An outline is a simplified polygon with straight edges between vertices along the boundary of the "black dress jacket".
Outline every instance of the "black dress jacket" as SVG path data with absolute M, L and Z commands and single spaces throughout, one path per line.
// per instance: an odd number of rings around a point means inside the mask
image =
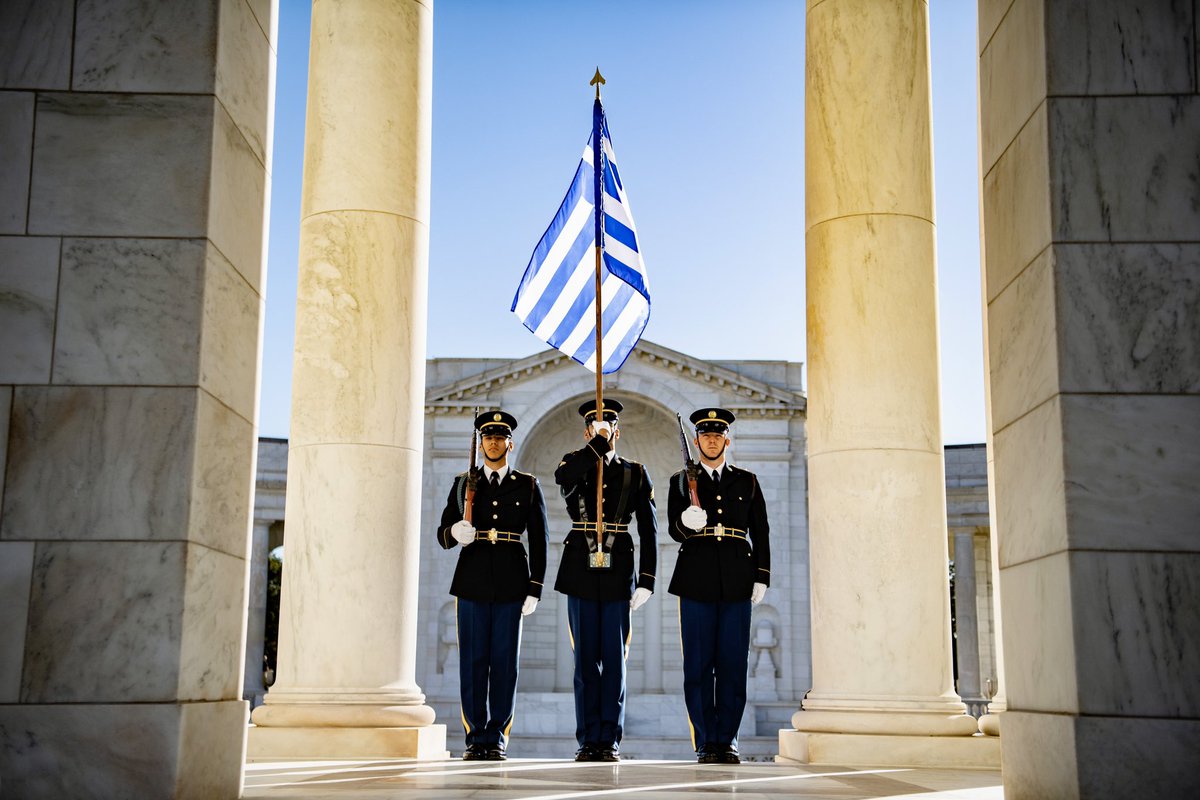
M 682 543 L 668 592 L 698 602 L 749 600 L 754 582 L 770 585 L 770 558 L 769 529 L 764 496 L 755 474 L 726 463 L 723 467 L 719 484 L 715 483 L 704 469 L 700 467 L 697 484 L 700 505 L 707 513 L 707 527 L 700 533 L 681 524 L 681 514 L 691 504 L 683 471 L 671 477 L 668 505 L 669 532 L 672 538 Z M 716 528 L 719 524 L 729 532 L 718 538 Z
M 653 485 L 643 464 L 615 457 L 604 465 L 604 522 L 626 526 L 620 531 L 606 531 L 604 549 L 611 550 L 611 566 L 606 569 L 591 569 L 588 564 L 589 549 L 588 534 L 577 526 L 566 536 L 555 588 L 558 592 L 586 600 L 629 600 L 635 587 L 654 589 L 657 564 L 657 523 Z M 606 438 L 597 435 L 583 448 L 565 455 L 555 473 L 555 478 L 573 522 L 595 522 L 597 462 L 611 450 Z M 640 554 L 638 566 L 635 570 L 633 540 L 627 526 L 636 518 Z
M 510 541 L 511 536 L 497 536 L 495 542 L 480 538 L 461 550 L 449 593 L 463 599 L 484 602 L 512 602 L 530 596 L 540 598 L 544 579 L 548 544 L 546 506 L 539 483 L 533 475 L 511 470 L 496 490 L 492 490 L 482 467 L 476 467 L 477 481 L 473 504 L 473 523 L 479 536 L 485 537 L 490 530 L 516 535 L 527 532 L 528 552 L 520 540 Z M 463 519 L 466 473 L 462 473 L 454 480 L 437 532 L 438 543 L 446 550 L 459 545 L 450 532 L 452 525 Z

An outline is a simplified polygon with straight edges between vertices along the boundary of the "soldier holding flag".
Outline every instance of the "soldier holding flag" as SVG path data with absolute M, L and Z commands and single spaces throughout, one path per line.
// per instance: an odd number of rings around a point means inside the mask
M 671 478 L 668 506 L 669 534 L 682 544 L 668 592 L 679 596 L 681 641 L 683 653 L 685 703 L 692 732 L 692 742 L 700 763 L 738 764 L 737 735 L 747 698 L 746 688 L 752 604 L 760 603 L 770 582 L 769 528 L 763 492 L 755 475 L 726 462 L 734 413 L 722 408 L 703 408 L 690 415 L 700 456 L 699 470 L 690 463 Z
M 504 760 L 514 713 L 522 617 L 534 612 L 542 592 L 548 543 L 545 502 L 536 477 L 514 470 L 507 464 L 517 420 L 510 414 L 497 410 L 480 414 L 473 423 L 481 438 L 484 465 L 475 467 L 473 437 L 471 469 L 455 478 L 437 532 L 438 543 L 447 550 L 461 544 L 462 548 L 449 592 L 456 597 L 462 714 L 466 737 L 465 760 Z M 527 533 L 528 553 L 522 543 L 522 532 Z
M 574 655 L 574 683 L 576 718 L 577 761 L 618 761 L 623 730 L 626 689 L 626 659 L 630 633 L 631 613 L 647 601 L 654 590 L 657 559 L 657 526 L 653 487 L 645 466 L 616 455 L 621 402 L 604 397 L 602 415 L 597 415 L 597 403 L 591 399 L 578 408 L 585 425 L 585 447 L 565 455 L 554 475 L 574 525 L 567 537 L 554 590 L 567 595 L 569 631 Z M 603 459 L 603 525 L 598 527 L 596 479 L 597 462 Z M 640 555 L 636 569 L 630 524 L 636 518 Z

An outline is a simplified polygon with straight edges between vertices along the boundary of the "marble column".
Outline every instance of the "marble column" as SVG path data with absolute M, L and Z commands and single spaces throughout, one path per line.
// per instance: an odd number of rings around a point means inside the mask
M 259 756 L 440 756 L 445 754 L 445 725 L 433 725 L 434 715 L 415 679 L 424 401 L 430 158 L 432 10 L 420 0 L 317 0 L 313 6 L 287 506 L 287 545 L 283 577 L 278 679 L 253 717 L 250 752 Z
M 977 587 L 975 565 L 974 530 L 954 531 L 955 549 L 955 593 L 958 682 L 958 694 L 965 699 L 979 701 L 981 692 L 979 648 L 978 644 Z
M 263 682 L 266 614 L 269 574 L 269 539 L 271 520 L 254 519 L 250 545 L 245 660 L 243 687 L 243 698 L 249 702 L 252 709 L 260 705 L 266 690 Z
M 14 0 L 0 3 L 0 446 L 0 779 L 4 798 L 120 797 L 235 798 L 240 790 L 247 707 L 241 698 L 246 561 L 254 467 L 257 365 L 263 288 L 264 218 L 269 185 L 275 6 L 270 2 L 183 0 L 157 3 Z
M 806 245 L 809 377 L 808 417 L 813 686 L 793 720 L 796 730 L 780 732 L 781 755 L 798 760 L 849 763 L 972 763 L 966 748 L 931 741 L 972 734 L 978 729 L 952 688 L 943 451 L 940 424 L 927 3 L 826 0 L 809 6 L 807 18 L 806 111 Z M 908 737 L 927 737 L 926 753 L 914 757 Z
M 1200 247 L 1200 87 L 1197 83 L 1196 3 L 1065 2 L 1061 0 L 981 2 L 979 22 L 983 180 L 990 371 L 1008 708 L 1001 725 L 1006 798 L 1200 797 L 1196 753 L 1200 752 L 1200 552 Z

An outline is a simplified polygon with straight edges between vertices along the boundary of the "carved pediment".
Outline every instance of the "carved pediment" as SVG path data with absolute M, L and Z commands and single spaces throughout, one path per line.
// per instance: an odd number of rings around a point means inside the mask
M 749 377 L 729 368 L 693 357 L 643 339 L 631 355 L 623 370 L 628 370 L 637 362 L 652 371 L 665 373 L 664 377 L 675 382 L 683 380 L 708 388 L 716 388 L 724 394 L 737 396 L 738 401 L 726 403 L 736 411 L 766 413 L 804 413 L 807 400 L 802 392 Z M 582 368 L 557 350 L 550 349 L 525 358 L 514 360 L 445 385 L 429 387 L 426 393 L 426 411 L 439 412 L 469 411 L 483 398 L 501 389 L 505 384 Z

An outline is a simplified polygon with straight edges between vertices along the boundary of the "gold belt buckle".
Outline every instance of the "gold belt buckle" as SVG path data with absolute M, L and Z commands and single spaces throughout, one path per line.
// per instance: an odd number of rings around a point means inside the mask
M 488 541 L 493 544 L 498 541 L 498 531 L 494 528 L 488 531 Z
M 715 534 L 718 541 L 721 541 L 725 530 L 723 524 L 718 523 L 715 529 Z

